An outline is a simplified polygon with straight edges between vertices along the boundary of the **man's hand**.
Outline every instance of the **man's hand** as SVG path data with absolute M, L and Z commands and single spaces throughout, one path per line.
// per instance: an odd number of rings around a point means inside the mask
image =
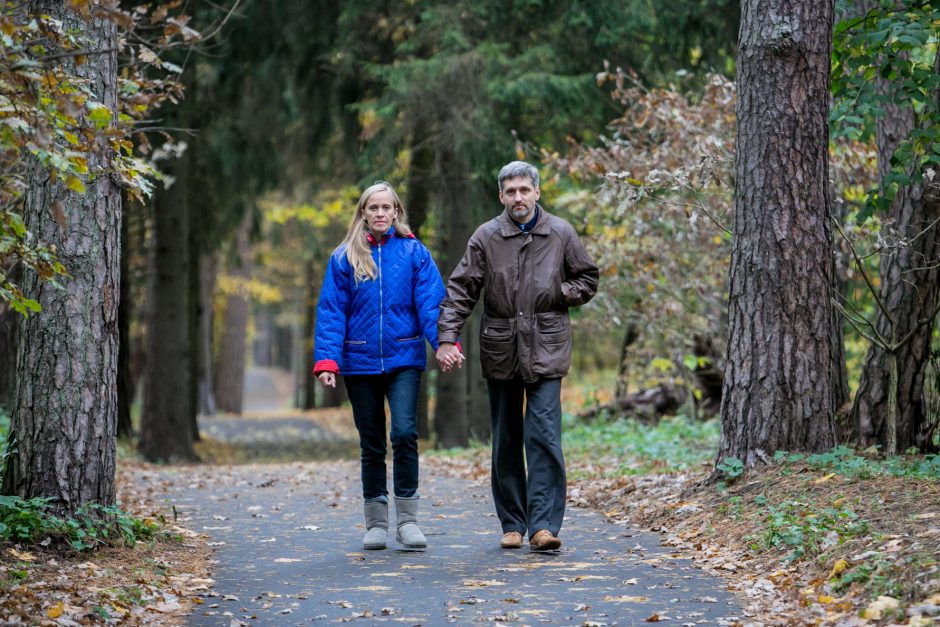
M 332 372 L 324 371 L 317 375 L 319 381 L 323 387 L 328 387 L 335 388 L 336 384 L 336 375 Z
M 450 372 L 454 367 L 461 368 L 464 360 L 463 355 L 454 343 L 446 342 L 441 342 L 436 352 L 436 356 L 440 369 L 444 372 Z

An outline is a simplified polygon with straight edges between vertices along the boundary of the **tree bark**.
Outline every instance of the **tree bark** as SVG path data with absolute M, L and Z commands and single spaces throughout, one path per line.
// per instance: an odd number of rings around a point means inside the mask
M 3 479 L 3 492 L 25 498 L 50 497 L 53 510 L 60 515 L 72 515 L 87 501 L 108 505 L 114 504 L 117 394 L 118 306 L 120 283 L 120 191 L 108 175 L 112 153 L 108 140 L 101 140 L 97 153 L 89 156 L 89 169 L 98 175 L 87 179 L 85 194 L 74 193 L 37 163 L 31 166 L 23 216 L 29 232 L 55 248 L 71 276 L 63 282 L 63 290 L 28 273 L 22 281 L 25 294 L 41 303 L 41 312 L 19 322 L 17 346 L 17 372 L 10 432 L 11 446 Z M 71 69 L 85 78 L 94 98 L 117 113 L 117 36 L 115 24 L 97 17 L 84 21 L 60 2 L 47 0 L 28 3 L 28 10 L 49 14 L 90 39 L 90 45 L 105 52 L 88 56 L 82 65 Z
M 222 315 L 224 319 L 219 358 L 216 369 L 216 378 L 215 393 L 217 405 L 220 410 L 233 413 L 241 413 L 244 381 L 246 350 L 246 338 L 249 309 L 249 297 L 242 287 L 251 279 L 253 266 L 249 239 L 251 220 L 250 214 L 246 214 L 236 236 L 234 256 L 229 272 L 239 280 L 239 291 L 228 295 L 225 300 L 225 309 Z
M 903 338 L 913 334 L 908 342 L 894 351 L 897 398 L 892 398 L 889 384 L 892 360 L 884 348 L 873 344 L 869 347 L 853 408 L 853 420 L 860 445 L 864 447 L 879 443 L 887 452 L 892 439 L 900 452 L 912 446 L 926 451 L 932 444 L 928 441 L 927 413 L 923 403 L 923 391 L 935 321 L 924 322 L 936 308 L 940 291 L 938 264 L 940 257 L 940 229 L 935 222 L 940 216 L 940 207 L 935 194 L 927 194 L 920 183 L 899 190 L 885 222 L 888 240 L 897 240 L 897 244 L 881 254 L 879 268 L 881 283 L 879 298 L 890 314 L 890 318 L 878 309 L 875 329 L 885 338 Z M 879 177 L 882 181 L 892 168 L 890 160 L 898 145 L 915 129 L 917 122 L 913 108 L 907 104 L 900 106 L 889 98 L 883 105 L 886 113 L 876 120 Z M 896 435 L 888 432 L 886 417 L 893 403 L 896 408 Z M 882 79 L 881 92 L 888 94 L 890 86 Z
M 832 340 L 830 365 L 832 378 L 832 406 L 835 435 L 837 443 L 846 443 L 852 438 L 851 411 L 851 396 L 848 379 L 848 371 L 845 357 L 844 326 L 845 321 L 841 312 L 833 306 L 831 325 L 831 334 Z M 848 276 L 847 271 L 849 260 L 848 251 L 842 247 L 843 242 L 834 242 L 832 254 L 833 261 L 832 282 L 833 297 L 835 301 L 841 303 L 846 301 L 848 296 Z M 840 199 L 832 198 L 833 219 L 841 226 L 845 221 L 847 204 Z
M 433 152 L 429 149 L 427 134 L 418 128 L 412 140 L 412 157 L 407 179 L 408 203 L 406 207 L 409 224 L 418 239 L 422 239 L 423 228 L 430 210 L 432 188 L 430 181 L 433 173 L 434 157 Z M 429 346 L 427 350 L 428 369 L 422 377 L 419 392 L 417 408 L 417 430 L 419 438 L 426 439 L 430 437 L 429 393 L 430 389 L 429 373 L 436 365 L 433 351 Z
M 749 467 L 770 463 L 776 450 L 822 451 L 833 447 L 831 373 L 831 239 L 828 181 L 828 120 L 833 0 L 743 0 L 738 56 L 736 180 L 729 310 L 729 340 L 721 407 L 722 431 L 717 460 L 735 456 Z
M 201 258 L 201 276 L 199 294 L 200 301 L 199 312 L 199 353 L 201 357 L 199 361 L 198 392 L 199 390 L 198 413 L 202 415 L 215 415 L 217 408 L 213 386 L 214 376 L 213 324 L 214 318 L 213 297 L 216 285 L 217 262 L 215 254 L 208 254 Z
M 444 220 L 442 250 L 438 263 L 445 281 L 464 253 L 471 230 L 469 183 L 467 176 L 468 170 L 451 148 L 443 147 L 438 154 L 438 168 L 437 185 L 441 206 L 445 207 L 447 214 Z M 433 425 L 438 445 L 445 448 L 468 446 L 470 439 L 470 428 L 468 410 L 468 377 L 464 371 L 469 368 L 480 370 L 479 360 L 474 361 L 466 350 L 470 330 L 466 324 L 461 334 L 461 343 L 467 356 L 463 369 L 441 374 L 438 378 L 438 386 Z
M 122 194 L 121 201 L 126 213 L 121 221 L 120 231 L 122 244 L 120 254 L 120 291 L 118 321 L 119 337 L 117 383 L 117 418 L 116 433 L 118 437 L 130 438 L 133 434 L 133 429 L 131 421 L 131 405 L 133 401 L 135 387 L 130 368 L 130 327 L 132 316 L 132 308 L 129 254 L 130 250 L 128 245 L 129 235 L 127 212 L 128 203 L 126 194 Z
M 20 314 L 5 304 L 0 304 L 0 409 L 6 409 L 8 413 L 13 397 L 16 375 L 16 347 L 17 325 Z
M 627 395 L 629 386 L 628 359 L 629 347 L 635 343 L 639 336 L 639 331 L 636 324 L 632 322 L 627 322 L 623 339 L 621 343 L 620 359 L 618 367 L 618 373 L 615 390 L 615 397 L 619 398 Z
M 173 163 L 169 168 L 177 179 L 169 188 L 159 187 L 155 195 L 153 260 L 151 273 L 153 294 L 148 329 L 148 360 L 139 449 L 147 461 L 191 461 L 196 459 L 193 444 L 192 423 L 195 419 L 196 410 L 189 393 L 193 369 L 189 317 L 190 313 L 188 212 L 184 189 L 187 165 L 185 161 Z

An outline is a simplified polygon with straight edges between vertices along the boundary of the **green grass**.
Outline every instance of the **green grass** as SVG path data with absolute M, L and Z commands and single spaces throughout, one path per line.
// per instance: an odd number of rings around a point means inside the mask
M 608 477 L 657 473 L 683 472 L 713 462 L 719 436 L 719 423 L 717 419 L 703 421 L 690 419 L 684 416 L 664 417 L 656 424 L 646 424 L 633 419 L 617 419 L 601 418 L 585 423 L 567 412 L 563 417 L 562 444 L 571 479 L 581 475 L 598 473 L 596 467 L 590 471 L 580 470 L 579 466 L 601 463 L 611 463 L 602 474 Z M 466 448 L 434 449 L 423 453 L 440 457 L 458 459 L 474 459 L 489 452 L 489 442 L 474 441 Z
M 853 449 L 843 446 L 839 446 L 826 453 L 814 454 L 791 453 L 784 451 L 779 451 L 774 455 L 774 459 L 785 464 L 807 463 L 815 471 L 829 471 L 850 479 L 867 479 L 882 476 L 915 478 L 922 479 L 940 479 L 940 455 L 910 456 L 912 457 L 896 456 L 885 459 L 874 459 L 858 454 Z
M 600 419 L 585 423 L 570 415 L 565 415 L 563 419 L 563 447 L 567 459 L 573 464 L 597 462 L 604 458 L 615 458 L 617 463 L 606 472 L 608 476 L 679 472 L 691 469 L 713 461 L 719 437 L 719 424 L 717 419 L 705 421 L 690 419 L 684 416 L 665 417 L 655 424 L 646 424 L 633 419 Z

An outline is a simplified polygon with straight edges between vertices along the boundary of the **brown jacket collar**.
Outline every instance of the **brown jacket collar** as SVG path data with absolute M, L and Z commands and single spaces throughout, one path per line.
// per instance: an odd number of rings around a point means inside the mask
M 498 225 L 500 234 L 504 237 L 511 237 L 525 234 L 518 226 L 518 225 L 510 216 L 508 211 L 504 208 L 503 212 L 497 218 Z M 533 234 L 542 235 L 547 235 L 551 232 L 550 221 L 550 216 L 541 205 L 537 205 L 539 212 L 539 218 L 534 228 L 529 232 Z

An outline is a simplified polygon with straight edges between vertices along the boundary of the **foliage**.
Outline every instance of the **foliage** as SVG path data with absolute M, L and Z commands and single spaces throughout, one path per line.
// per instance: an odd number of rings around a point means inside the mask
M 903 139 L 891 159 L 892 168 L 877 190 L 872 190 L 864 210 L 857 215 L 860 222 L 868 219 L 876 212 L 888 211 L 899 188 L 922 180 L 926 172 L 936 172 L 940 163 L 940 122 L 936 94 L 940 86 L 940 76 L 934 67 L 937 42 L 936 25 L 940 19 L 940 5 L 922 0 L 904 0 L 900 2 L 876 2 L 871 10 L 860 16 L 853 10 L 858 4 L 845 0 L 842 12 L 846 17 L 836 25 L 833 43 L 833 108 L 831 114 L 833 136 L 858 139 L 872 134 L 872 119 L 884 115 L 888 106 L 914 107 L 920 118 L 909 137 Z
M 133 197 L 140 198 L 150 193 L 155 170 L 134 150 L 137 145 L 147 146 L 145 136 L 133 133 L 145 129 L 154 110 L 166 101 L 177 101 L 181 95 L 177 66 L 161 61 L 160 50 L 177 42 L 192 43 L 199 35 L 186 25 L 187 17 L 169 14 L 170 4 L 153 9 L 145 3 L 130 11 L 122 9 L 118 0 L 69 0 L 68 5 L 75 20 L 56 20 L 51 15 L 27 13 L 20 2 L 0 2 L 0 36 L 4 45 L 0 62 L 0 300 L 7 301 L 23 315 L 39 310 L 39 304 L 24 295 L 10 274 L 16 264 L 54 283 L 69 274 L 67 269 L 52 250 L 26 229 L 21 216 L 23 197 L 28 187 L 31 168 L 41 167 L 54 179 L 61 179 L 74 193 L 84 193 L 89 180 L 110 175 Z M 102 100 L 101 87 L 90 83 L 83 68 L 91 56 L 119 54 L 124 61 L 118 81 L 117 112 Z M 112 22 L 120 31 L 116 50 L 94 39 L 80 24 L 94 21 Z M 67 220 L 60 205 L 48 208 L 58 223 Z
M 782 451 L 775 452 L 774 459 L 785 464 L 805 464 L 817 471 L 828 471 L 855 480 L 881 476 L 904 477 L 915 479 L 940 479 L 940 455 L 912 456 L 908 458 L 901 456 L 892 457 L 885 459 L 873 459 L 857 453 L 853 449 L 843 446 L 837 446 L 829 452 L 809 455 Z
M 812 556 L 821 553 L 828 545 L 841 544 L 848 538 L 858 536 L 868 531 L 868 523 L 860 519 L 850 508 L 834 505 L 824 508 L 814 508 L 799 500 L 788 500 L 776 505 L 766 505 L 761 515 L 764 526 L 763 534 L 761 540 L 765 547 L 790 550 L 789 560 L 796 560 L 806 556 Z
M 575 145 L 568 155 L 550 160 L 552 168 L 569 176 L 578 188 L 599 180 L 601 187 L 591 196 L 578 191 L 558 200 L 586 222 L 588 246 L 603 271 L 602 291 L 593 306 L 604 310 L 606 323 L 633 324 L 644 330 L 634 350 L 638 361 L 653 364 L 657 356 L 675 364 L 691 353 L 694 337 L 724 338 L 725 278 L 730 256 L 728 224 L 731 205 L 734 133 L 735 86 L 722 76 L 712 75 L 701 93 L 683 93 L 678 87 L 645 89 L 621 71 L 604 71 L 597 80 L 615 84 L 612 95 L 623 108 L 623 114 L 608 125 L 612 134 L 595 147 Z M 723 354 L 723 347 L 716 346 L 716 354 Z
M 25 499 L 15 496 L 0 496 L 0 539 L 22 542 L 37 542 L 52 537 L 62 537 L 73 549 L 81 551 L 117 543 L 132 546 L 138 541 L 153 537 L 159 530 L 159 525 L 153 520 L 136 518 L 124 512 L 118 505 L 106 506 L 91 502 L 84 505 L 71 517 L 62 518 L 51 513 L 50 503 L 53 499 L 46 497 Z
M 648 424 L 632 419 L 612 419 L 602 418 L 589 422 L 580 421 L 569 414 L 563 414 L 563 445 L 566 457 L 573 461 L 583 460 L 596 462 L 605 458 L 618 459 L 604 473 L 612 476 L 645 474 L 651 472 L 674 472 L 687 471 L 708 463 L 713 459 L 718 439 L 719 425 L 717 420 L 700 421 L 681 415 L 662 419 L 654 424 Z
M 573 143 L 566 156 L 542 152 L 552 169 L 570 178 L 569 193 L 560 195 L 557 202 L 585 223 L 589 248 L 601 266 L 604 279 L 591 307 L 602 310 L 604 325 L 632 325 L 641 330 L 639 339 L 631 348 L 630 359 L 645 368 L 647 377 L 659 380 L 668 372 L 691 371 L 698 363 L 696 338 L 707 338 L 712 344 L 709 354 L 723 356 L 726 331 L 726 281 L 730 260 L 730 225 L 733 190 L 735 123 L 735 85 L 720 75 L 710 75 L 701 91 L 686 91 L 679 85 L 647 90 L 621 70 L 606 68 L 597 79 L 614 83 L 612 95 L 623 108 L 623 114 L 609 124 L 610 134 L 594 146 Z M 864 201 L 866 186 L 875 180 L 876 155 L 872 144 L 842 138 L 834 140 L 830 152 L 830 168 L 834 198 L 843 213 L 854 213 Z M 848 229 L 853 238 L 877 233 L 877 223 Z M 840 273 L 852 282 L 858 274 L 846 262 L 839 263 Z M 591 182 L 599 185 L 592 194 L 583 190 Z M 839 260 L 848 255 L 844 241 Z

